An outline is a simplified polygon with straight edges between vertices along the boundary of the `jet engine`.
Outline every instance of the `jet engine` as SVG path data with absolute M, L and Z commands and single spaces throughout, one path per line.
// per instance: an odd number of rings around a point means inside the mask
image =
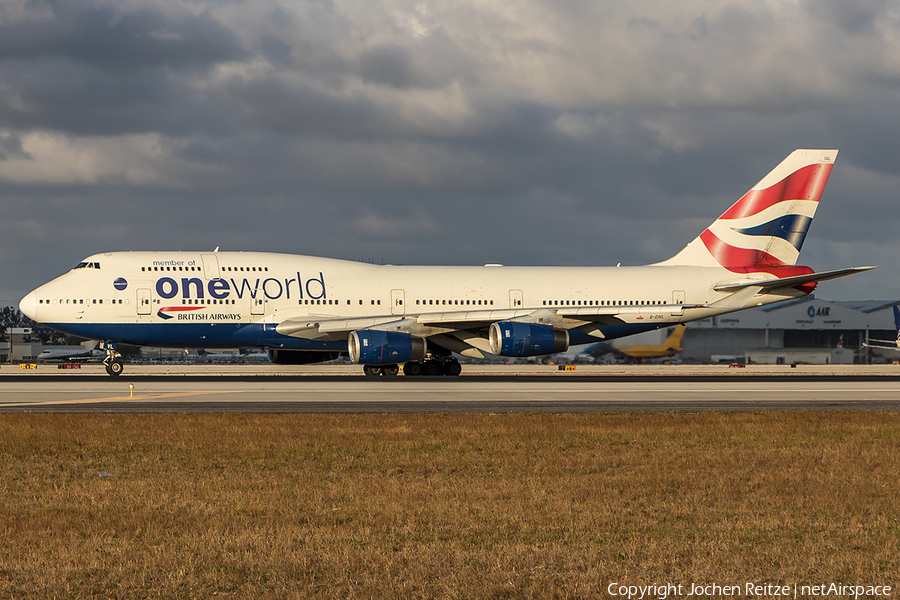
M 414 360 L 422 360 L 426 357 L 427 345 L 425 339 L 416 337 L 403 333 L 372 330 L 360 330 L 351 333 L 349 339 L 349 350 L 351 361 L 360 364 L 375 365 L 399 363 Z
M 340 356 L 340 352 L 332 351 L 310 351 L 296 350 L 268 349 L 267 353 L 269 361 L 276 364 L 288 364 L 293 365 L 308 364 L 333 360 Z
M 492 353 L 503 356 L 524 357 L 557 353 L 567 351 L 569 344 L 568 332 L 563 329 L 556 329 L 550 326 L 507 321 L 493 323 L 490 328 L 489 337 Z

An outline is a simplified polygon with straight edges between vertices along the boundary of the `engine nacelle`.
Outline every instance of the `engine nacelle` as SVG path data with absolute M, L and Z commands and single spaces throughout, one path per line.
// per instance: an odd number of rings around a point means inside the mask
M 349 339 L 349 350 L 351 361 L 360 364 L 376 365 L 400 363 L 412 360 L 423 360 L 426 354 L 427 346 L 425 339 L 416 337 L 403 333 L 372 330 L 360 330 L 351 333 Z
M 268 349 L 267 353 L 269 361 L 276 364 L 286 364 L 293 365 L 308 364 L 333 360 L 340 356 L 340 352 L 332 351 L 310 351 L 296 350 Z
M 490 328 L 489 338 L 492 353 L 503 356 L 524 357 L 550 354 L 567 351 L 569 344 L 568 331 L 561 329 L 556 329 L 550 326 L 506 321 L 493 323 Z

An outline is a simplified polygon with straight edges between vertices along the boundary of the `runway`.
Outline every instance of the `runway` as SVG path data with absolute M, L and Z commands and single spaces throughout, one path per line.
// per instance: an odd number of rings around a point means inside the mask
M 672 366 L 607 369 L 587 368 L 574 372 L 560 372 L 544 366 L 470 369 L 470 375 L 457 378 L 366 378 L 357 375 L 358 367 L 320 367 L 315 370 L 272 370 L 269 365 L 254 367 L 225 365 L 206 369 L 193 367 L 135 368 L 118 379 L 102 376 L 102 367 L 87 366 L 78 372 L 11 373 L 4 368 L 0 378 L 0 412 L 129 413 L 210 413 L 233 412 L 262 413 L 492 413 L 529 412 L 576 413 L 806 411 L 900 411 L 900 370 L 896 366 L 869 368 L 734 369 Z

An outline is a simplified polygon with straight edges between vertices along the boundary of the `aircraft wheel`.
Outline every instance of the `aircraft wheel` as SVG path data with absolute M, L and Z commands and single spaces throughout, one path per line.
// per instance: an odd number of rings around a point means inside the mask
M 422 363 L 415 361 L 410 361 L 404 364 L 404 376 L 412 376 L 414 377 L 422 375 L 423 371 L 423 367 Z
M 459 376 L 462 370 L 462 368 L 458 361 L 454 360 L 446 362 L 443 366 L 444 375 L 449 376 Z
M 106 370 L 109 375 L 117 377 L 123 372 L 124 366 L 122 362 L 117 360 L 115 360 L 106 364 Z
M 429 360 L 424 362 L 424 374 L 427 376 L 438 376 L 443 374 L 443 369 L 441 363 L 437 361 L 433 360 Z
M 368 377 L 377 377 L 382 375 L 383 370 L 381 366 L 375 365 L 364 365 L 364 374 Z
M 382 366 L 382 371 L 384 376 L 391 376 L 389 377 L 397 376 L 399 372 L 399 367 L 396 363 Z

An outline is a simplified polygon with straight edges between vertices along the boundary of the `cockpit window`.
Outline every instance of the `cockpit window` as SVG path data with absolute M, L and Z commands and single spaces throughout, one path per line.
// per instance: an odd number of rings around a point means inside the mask
M 74 269 L 90 268 L 95 269 L 100 269 L 100 262 L 80 262 Z
M 80 269 L 85 268 L 87 267 L 89 263 L 85 262 L 81 262 L 73 269 Z

